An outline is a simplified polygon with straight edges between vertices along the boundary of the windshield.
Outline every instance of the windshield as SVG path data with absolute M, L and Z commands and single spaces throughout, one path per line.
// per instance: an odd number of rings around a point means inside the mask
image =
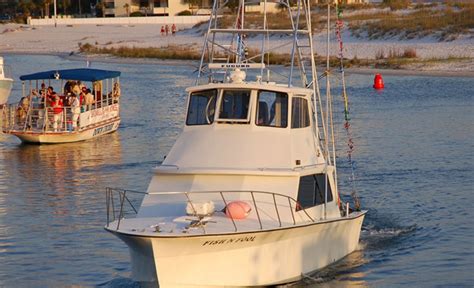
M 214 90 L 210 90 L 195 92 L 191 93 L 189 104 L 186 125 L 208 125 L 213 123 L 214 119 L 216 100 L 217 92 L 214 88 Z
M 250 94 L 250 90 L 225 90 L 223 93 L 222 99 L 220 104 L 219 115 L 220 120 L 224 119 L 241 120 L 248 120 L 249 118 L 248 112 L 249 108 Z

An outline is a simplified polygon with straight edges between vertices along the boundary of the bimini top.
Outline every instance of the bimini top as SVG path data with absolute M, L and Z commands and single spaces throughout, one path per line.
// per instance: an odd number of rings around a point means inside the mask
M 118 77 L 122 74 L 118 71 L 112 71 L 95 69 L 85 68 L 81 68 L 77 69 L 53 70 L 26 75 L 19 76 L 21 80 L 34 80 L 49 79 L 53 79 L 60 80 L 58 79 L 72 80 L 89 81 L 93 82 L 105 79 Z

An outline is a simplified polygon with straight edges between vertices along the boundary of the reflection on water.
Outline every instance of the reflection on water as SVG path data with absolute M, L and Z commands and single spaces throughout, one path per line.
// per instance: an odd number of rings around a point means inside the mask
M 358 271 L 358 268 L 368 262 L 361 245 L 360 249 L 352 253 L 343 259 L 322 270 L 305 276 L 302 281 L 300 281 L 292 286 L 307 287 L 368 287 L 368 284 L 365 282 L 366 272 L 362 271 Z
M 151 168 L 159 164 L 170 148 L 182 127 L 185 94 L 183 89 L 192 82 L 191 72 L 187 66 L 160 66 L 158 74 L 155 66 L 123 64 L 104 64 L 92 63 L 92 67 L 121 71 L 122 94 L 121 125 L 118 131 L 89 141 L 59 145 L 23 145 L 14 137 L 0 134 L 0 286 L 49 287 L 76 285 L 97 285 L 111 281 L 117 286 L 128 287 L 133 281 L 127 278 L 130 272 L 130 263 L 127 248 L 122 242 L 103 230 L 105 222 L 105 187 L 121 187 L 145 191 L 151 176 Z M 8 62 L 14 65 L 15 80 L 21 75 L 49 69 L 84 67 L 83 63 L 70 61 L 50 56 L 9 56 Z M 14 103 L 20 99 L 21 83 L 16 81 L 11 99 Z
M 38 273 L 44 270 L 49 271 L 51 279 L 38 278 L 27 274 L 22 276 L 26 282 L 30 277 L 33 285 L 54 285 L 70 282 L 70 277 L 64 274 L 62 267 L 70 266 L 71 260 L 84 264 L 88 257 L 79 250 L 74 251 L 74 247 L 91 246 L 93 242 L 87 244 L 80 241 L 99 233 L 101 224 L 96 213 L 103 210 L 103 184 L 116 182 L 119 176 L 114 173 L 95 173 L 101 169 L 90 169 L 122 163 L 122 152 L 119 133 L 114 133 L 91 141 L 59 145 L 13 145 L 7 148 L 0 144 L 0 151 L 8 151 L 8 153 L 0 153 L 0 168 L 7 167 L 0 177 L 0 247 L 8 247 L 8 249 L 0 249 L 0 261 L 5 269 L 0 269 L 1 274 L 12 276 L 12 271 L 20 270 Z M 9 277 L 0 277 L 0 286 L 11 286 L 13 279 Z M 91 249 L 89 256 L 97 254 Z
M 87 168 L 120 163 L 122 154 L 120 142 L 120 135 L 117 133 L 113 133 L 108 137 L 101 137 L 96 140 L 58 145 L 20 145 L 15 149 L 9 151 L 4 160 L 9 167 L 13 167 L 19 165 L 16 169 L 9 169 L 6 174 L 7 178 L 34 184 L 31 188 L 37 189 L 38 184 L 45 185 L 52 191 L 59 194 L 73 192 L 75 187 L 92 187 L 100 181 L 101 174 L 92 175 L 87 172 Z M 36 183 L 39 179 L 43 183 Z
M 473 210 L 469 204 L 474 202 L 472 191 L 474 160 L 472 149 L 474 141 L 473 112 L 474 108 L 472 78 L 385 77 L 386 90 L 375 93 L 372 88 L 373 76 L 351 75 L 347 79 L 351 104 L 351 124 L 355 146 L 357 188 L 364 208 L 369 210 L 362 231 L 360 249 L 340 261 L 289 286 L 328 287 L 394 287 L 473 286 L 474 253 L 472 242 L 474 238 Z M 188 66 L 113 64 L 93 63 L 92 67 L 122 71 L 122 124 L 117 132 L 90 141 L 63 145 L 35 146 L 22 145 L 13 137 L 0 134 L 0 287 L 59 287 L 75 285 L 110 287 L 140 287 L 130 277 L 130 261 L 127 247 L 119 240 L 102 229 L 106 217 L 104 188 L 109 186 L 145 191 L 151 177 L 151 169 L 163 160 L 181 130 L 184 119 L 185 88 L 193 83 L 195 69 Z M 84 64 L 50 56 L 7 56 L 6 62 L 13 63 L 14 76 L 55 68 L 77 68 Z M 346 152 L 346 135 L 341 125 L 343 105 L 339 90 L 334 93 L 339 144 L 338 155 L 340 189 L 345 199 L 350 194 L 349 169 Z M 11 99 L 19 101 L 21 85 L 16 81 Z

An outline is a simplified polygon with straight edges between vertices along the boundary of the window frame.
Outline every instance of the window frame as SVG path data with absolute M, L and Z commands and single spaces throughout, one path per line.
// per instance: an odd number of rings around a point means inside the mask
M 325 204 L 324 200 L 325 184 L 325 177 L 327 177 L 328 192 L 327 197 L 328 198 L 326 203 L 330 203 L 334 201 L 335 197 L 334 198 L 333 194 L 330 178 L 328 174 L 320 173 L 312 174 L 301 176 L 299 177 L 298 190 L 298 195 L 297 193 L 296 198 L 298 205 L 296 211 L 300 210 L 319 206 Z M 306 177 L 312 177 L 314 181 L 313 184 L 313 190 L 311 194 L 312 199 L 312 204 L 306 206 L 306 203 L 302 203 L 301 197 L 307 196 L 307 191 L 302 194 L 302 180 Z M 316 196 L 319 189 L 320 197 L 322 202 L 317 204 L 317 198 Z M 320 178 L 323 182 L 322 184 L 318 181 L 318 177 L 322 177 L 322 179 Z
M 218 101 L 216 104 L 217 109 L 216 110 L 216 116 L 215 121 L 219 123 L 227 123 L 231 124 L 234 123 L 245 124 L 250 123 L 252 112 L 251 114 L 252 108 L 252 95 L 255 90 L 249 89 L 244 89 L 232 88 L 228 89 L 224 88 L 223 89 L 219 89 L 220 91 L 219 92 Z M 224 100 L 224 95 L 226 91 L 247 91 L 249 92 L 249 96 L 248 107 L 247 116 L 245 119 L 235 118 L 222 118 L 220 117 L 221 111 L 221 107 L 222 103 Z
M 216 108 L 219 96 L 219 90 L 215 88 L 214 89 L 210 89 L 194 91 L 189 94 L 188 106 L 186 112 L 186 118 L 185 125 L 188 126 L 194 126 L 213 125 L 216 120 Z M 216 98 L 214 102 L 214 114 L 212 115 L 212 119 L 209 119 L 211 123 L 194 124 L 190 124 L 188 123 L 189 119 L 189 115 L 191 103 L 193 95 L 193 94 L 197 94 L 205 92 L 210 92 L 213 91 L 214 93 L 214 97 Z M 204 112 L 207 113 L 207 111 Z
M 306 128 L 311 127 L 312 119 L 310 111 L 310 104 L 309 106 L 310 100 L 309 102 L 305 95 L 294 95 L 292 96 L 291 107 L 291 117 L 290 122 L 291 120 L 291 126 L 290 124 L 291 129 L 302 129 Z M 308 122 L 307 126 L 294 127 L 293 124 L 294 110 L 294 106 L 295 106 L 293 102 L 296 99 L 301 99 L 305 101 L 306 105 L 306 110 Z
M 279 91 L 269 90 L 261 89 L 263 90 L 257 90 L 256 101 L 255 100 L 256 105 L 255 120 L 255 125 L 259 127 L 279 128 L 285 129 L 289 127 L 288 123 L 290 118 L 289 115 L 289 111 L 290 111 L 289 107 L 290 101 L 290 96 L 288 93 Z M 269 92 L 277 94 L 282 94 L 286 95 L 287 108 L 286 117 L 287 117 L 286 122 L 286 126 L 278 126 L 266 125 L 258 124 L 259 105 L 259 101 L 260 93 L 262 92 Z

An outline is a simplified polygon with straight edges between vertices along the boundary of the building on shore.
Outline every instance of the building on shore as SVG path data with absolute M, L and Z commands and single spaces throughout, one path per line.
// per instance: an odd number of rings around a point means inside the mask
M 196 11 L 196 9 L 206 9 L 210 8 L 212 4 L 212 0 L 202 0 L 200 5 L 196 6 L 189 4 L 189 1 L 179 0 L 103 0 L 105 16 L 108 17 L 126 17 L 133 13 L 139 13 L 145 16 L 175 16 L 185 12 L 186 11 Z
M 105 15 L 107 17 L 125 17 L 130 16 L 130 14 L 138 12 L 144 16 L 177 16 L 189 12 L 196 15 L 209 15 L 212 8 L 213 0 L 201 0 L 197 5 L 195 1 L 182 0 L 102 0 L 103 2 Z M 276 1 L 267 1 L 265 6 L 265 1 L 253 1 L 246 5 L 246 12 L 255 12 L 263 13 L 265 10 L 271 13 L 280 11 L 279 3 Z M 343 0 L 343 4 L 358 4 L 369 3 L 369 0 Z M 311 0 L 313 4 L 332 2 L 337 0 Z
M 199 4 L 191 4 L 192 1 L 180 0 L 103 0 L 104 10 L 106 17 L 126 17 L 133 13 L 139 12 L 141 14 L 145 16 L 174 16 L 189 12 L 196 15 L 209 15 L 212 8 L 213 0 L 201 0 Z M 246 7 L 246 12 L 258 12 L 263 13 L 265 10 L 270 13 L 279 11 L 279 4 L 271 1 L 267 2 L 265 8 L 265 3 L 262 1 L 250 3 Z M 358 0 L 350 0 L 353 1 L 360 1 Z

